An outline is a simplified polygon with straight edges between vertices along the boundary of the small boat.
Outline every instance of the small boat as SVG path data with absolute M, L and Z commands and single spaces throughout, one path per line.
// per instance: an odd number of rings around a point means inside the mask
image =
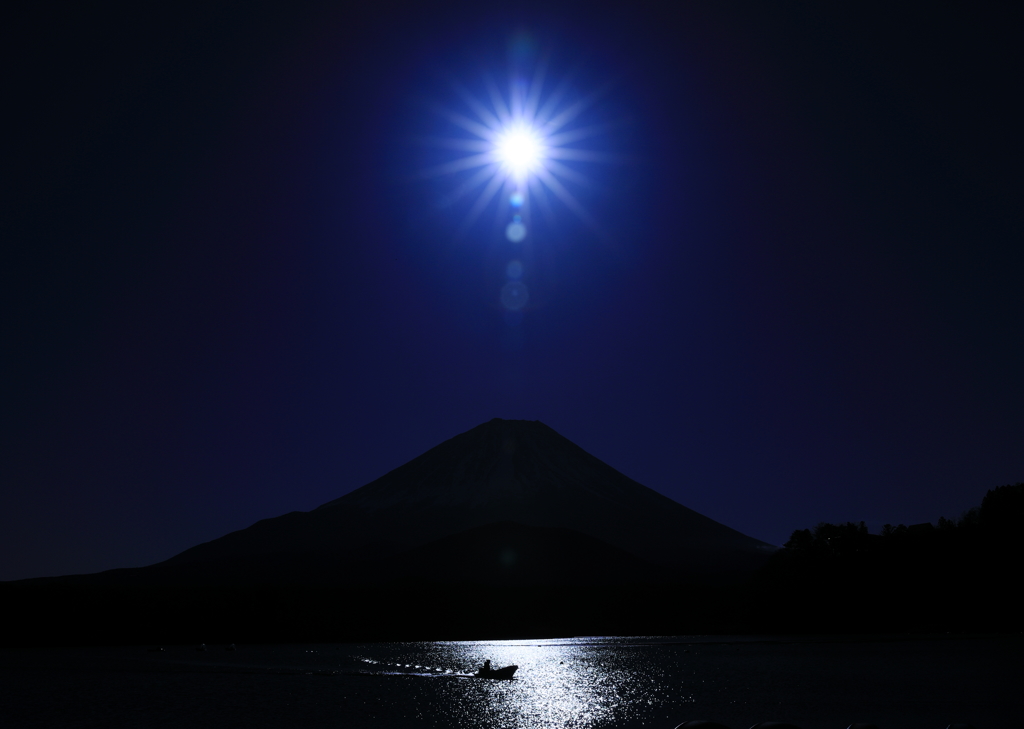
M 478 670 L 475 675 L 477 677 L 498 680 L 508 680 L 512 679 L 514 674 L 519 666 L 513 665 L 507 666 L 497 669 L 490 668 L 489 664 L 486 664 Z

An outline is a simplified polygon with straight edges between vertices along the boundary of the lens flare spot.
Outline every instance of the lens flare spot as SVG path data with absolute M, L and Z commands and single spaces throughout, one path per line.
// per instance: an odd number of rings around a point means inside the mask
M 517 191 L 511 194 L 509 200 L 511 206 L 515 208 L 519 208 L 523 205 L 525 200 L 524 196 L 521 192 Z
M 510 311 L 519 311 L 525 307 L 529 298 L 529 294 L 527 286 L 519 281 L 513 281 L 508 283 L 502 288 L 500 296 L 501 303 L 504 308 Z
M 519 243 L 523 241 L 527 234 L 526 226 L 519 220 L 517 215 L 517 219 L 510 223 L 506 228 L 506 236 L 509 241 L 515 243 Z

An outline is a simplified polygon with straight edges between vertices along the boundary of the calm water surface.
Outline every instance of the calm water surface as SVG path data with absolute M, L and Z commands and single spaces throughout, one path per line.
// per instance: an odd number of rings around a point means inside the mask
M 953 722 L 971 723 L 978 729 L 1023 726 L 1021 639 L 844 640 L 687 636 L 670 638 L 581 638 L 554 640 L 263 646 L 240 645 L 234 652 L 212 645 L 202 652 L 189 645 L 152 653 L 145 648 L 38 649 L 0 652 L 0 726 L 27 727 L 444 727 L 535 729 L 671 728 L 691 718 L 713 719 L 735 729 L 745 729 L 760 721 L 789 721 L 804 729 L 843 729 L 853 722 L 872 722 L 882 727 L 944 727 Z M 469 676 L 486 658 L 495 666 L 519 665 L 514 681 L 488 681 Z

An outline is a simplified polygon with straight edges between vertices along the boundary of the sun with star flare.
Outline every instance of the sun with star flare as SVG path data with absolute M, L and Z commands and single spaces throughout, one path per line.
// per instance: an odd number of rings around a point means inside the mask
M 496 197 L 507 212 L 506 237 L 512 242 L 520 242 L 527 236 L 532 200 L 537 201 L 547 216 L 553 215 L 552 199 L 558 201 L 595 230 L 596 223 L 571 190 L 572 186 L 588 186 L 591 180 L 577 167 L 581 164 L 613 161 L 611 155 L 577 146 L 580 142 L 607 131 L 607 124 L 580 125 L 580 121 L 602 93 L 578 96 L 567 78 L 556 84 L 547 84 L 547 64 L 541 61 L 531 75 L 510 72 L 507 92 L 503 92 L 491 77 L 484 76 L 484 94 L 472 94 L 463 84 L 451 83 L 462 108 L 436 104 L 431 108 L 457 131 L 457 135 L 431 138 L 428 143 L 436 147 L 460 153 L 423 171 L 424 178 L 453 176 L 460 178 L 453 192 L 444 199 L 447 205 L 466 197 L 474 199 L 463 223 L 463 232 L 471 226 Z

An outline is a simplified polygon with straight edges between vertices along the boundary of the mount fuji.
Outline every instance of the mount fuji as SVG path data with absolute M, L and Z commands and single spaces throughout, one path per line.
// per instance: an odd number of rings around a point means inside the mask
M 195 546 L 161 564 L 187 573 L 196 567 L 220 565 L 249 574 L 270 574 L 272 563 L 295 579 L 314 570 L 319 580 L 360 573 L 360 566 L 379 576 L 381 570 L 408 575 L 412 565 L 421 564 L 420 577 L 471 572 L 466 554 L 481 550 L 494 552 L 496 563 L 512 554 L 536 552 L 539 565 L 546 549 L 551 559 L 568 559 L 585 572 L 601 572 L 593 560 L 616 562 L 615 572 L 662 572 L 700 574 L 745 571 L 762 563 L 775 548 L 710 519 L 634 481 L 593 456 L 539 421 L 505 420 L 496 418 L 446 441 L 370 483 L 309 512 L 294 512 L 259 522 L 215 540 Z
M 669 634 L 744 630 L 745 586 L 775 548 L 712 520 L 628 478 L 540 422 L 494 419 L 456 436 L 364 486 L 308 512 L 291 512 L 193 547 L 163 562 L 146 567 L 0 583 L 0 596 L 22 630 L 8 641 L 38 644 L 100 644 L 210 640 L 262 642 L 468 639 L 524 636 Z

